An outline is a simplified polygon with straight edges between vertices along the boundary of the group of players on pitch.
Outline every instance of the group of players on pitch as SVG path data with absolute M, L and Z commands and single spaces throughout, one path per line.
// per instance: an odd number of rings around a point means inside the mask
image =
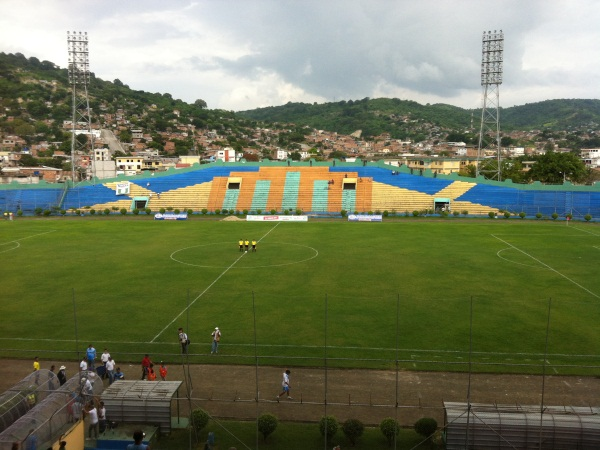
M 251 243 L 252 252 L 256 252 L 257 241 L 255 240 L 250 241 L 247 239 L 240 239 L 238 243 L 240 252 L 248 252 Z

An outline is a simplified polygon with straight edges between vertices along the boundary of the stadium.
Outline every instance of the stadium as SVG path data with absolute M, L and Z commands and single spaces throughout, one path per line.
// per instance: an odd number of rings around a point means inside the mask
M 600 244 L 596 220 L 600 215 L 600 191 L 597 186 L 527 186 L 419 172 L 378 163 L 312 163 L 216 163 L 160 173 L 71 185 L 1 186 L 0 207 L 14 215 L 0 227 L 3 282 L 3 333 L 0 353 L 6 361 L 23 360 L 29 368 L 32 357 L 67 365 L 72 376 L 88 344 L 108 348 L 139 388 L 139 362 L 146 353 L 171 367 L 169 382 L 180 383 L 169 395 L 170 413 L 185 420 L 188 411 L 200 406 L 214 418 L 239 418 L 252 421 L 267 411 L 283 420 L 317 423 L 322 416 L 334 415 L 341 421 L 354 417 L 373 427 L 389 416 L 408 428 L 420 417 L 435 417 L 450 448 L 502 448 L 553 448 L 598 448 L 597 398 L 588 394 L 599 391 L 597 325 L 600 318 L 600 284 L 596 273 Z M 275 401 L 283 369 L 292 368 L 293 401 Z M 217 325 L 224 333 L 218 356 L 210 354 L 210 333 Z M 181 356 L 176 331 L 183 326 L 192 341 L 189 354 Z M 187 212 L 186 221 L 152 220 L 159 211 Z M 217 428 L 221 449 L 228 442 L 241 448 L 260 447 L 253 442 L 227 441 L 225 430 Z M 239 239 L 257 239 L 257 252 L 238 252 Z M 294 448 L 275 432 L 269 448 Z M 377 437 L 361 448 L 388 448 L 381 432 Z M 350 445 L 340 433 L 326 444 Z M 24 419 L 18 439 L 25 439 L 31 423 Z M 374 217 L 376 222 L 353 221 L 345 215 Z M 127 419 L 148 425 L 147 415 Z M 317 429 L 314 448 L 324 447 Z M 55 427 L 38 424 L 40 435 Z M 112 393 L 105 381 L 103 400 Z M 59 438 L 48 432 L 44 443 Z M 197 442 L 206 440 L 204 429 Z

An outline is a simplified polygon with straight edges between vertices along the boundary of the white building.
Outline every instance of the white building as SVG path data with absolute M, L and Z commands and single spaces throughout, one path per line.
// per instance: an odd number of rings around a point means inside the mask
M 590 168 L 600 168 L 600 149 L 581 149 L 581 157 L 583 160 L 585 165 Z

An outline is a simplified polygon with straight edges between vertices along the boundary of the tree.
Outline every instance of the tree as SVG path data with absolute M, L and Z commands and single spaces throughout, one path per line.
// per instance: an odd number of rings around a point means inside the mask
M 200 99 L 198 99 L 194 102 L 194 106 L 198 107 L 199 108 L 203 109 L 207 108 L 207 104 L 204 100 Z
M 364 425 L 360 420 L 356 419 L 349 419 L 344 422 L 342 426 L 342 430 L 344 434 L 350 441 L 352 446 L 355 446 L 357 439 L 363 434 L 364 430 Z
M 414 428 L 417 433 L 422 436 L 428 440 L 432 438 L 437 429 L 437 421 L 432 418 L 421 418 L 414 424 Z
M 321 435 L 327 437 L 327 440 L 331 440 L 337 432 L 339 428 L 339 423 L 334 416 L 324 416 L 320 419 L 319 426 L 319 430 Z
M 399 433 L 400 427 L 397 421 L 391 418 L 387 418 L 382 420 L 380 424 L 380 429 L 382 433 L 386 438 L 390 447 L 393 443 L 395 438 Z
M 527 174 L 530 180 L 536 180 L 543 183 L 562 184 L 564 180 L 576 182 L 583 182 L 589 177 L 589 171 L 585 166 L 584 162 L 573 153 L 569 152 L 559 152 L 549 151 L 545 155 L 541 155 L 535 158 L 535 163 Z
M 276 429 L 278 425 L 278 420 L 273 414 L 266 413 L 259 416 L 257 424 L 258 430 L 263 436 L 264 441 L 266 442 L 268 436 L 273 433 Z
M 204 428 L 205 428 L 209 421 L 210 417 L 208 413 L 202 409 L 199 408 L 192 411 L 191 419 L 191 423 L 196 432 L 200 432 Z M 111 212 L 105 209 L 105 215 L 107 212 Z

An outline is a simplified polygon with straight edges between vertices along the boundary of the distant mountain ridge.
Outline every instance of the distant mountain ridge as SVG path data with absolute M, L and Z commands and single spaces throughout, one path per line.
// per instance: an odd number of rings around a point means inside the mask
M 90 105 L 96 113 L 102 110 L 111 114 L 121 107 L 136 121 L 132 125 L 148 130 L 163 130 L 179 117 L 174 116 L 174 109 L 188 122 L 199 128 L 214 129 L 235 129 L 246 135 L 257 126 L 256 121 L 271 123 L 292 123 L 300 127 L 305 126 L 349 135 L 360 129 L 365 139 L 388 132 L 393 139 L 403 139 L 419 142 L 433 137 L 443 140 L 450 134 L 468 134 L 472 140 L 478 134 L 481 109 L 470 110 L 446 104 L 420 104 L 414 101 L 391 98 L 352 100 L 319 104 L 295 103 L 237 112 L 209 109 L 204 101 L 199 99 L 192 104 L 173 98 L 169 93 L 152 93 L 131 89 L 119 80 L 105 81 L 92 75 L 90 87 Z M 42 124 L 36 123 L 35 127 L 50 140 L 63 140 L 62 132 L 57 128 L 61 121 L 71 119 L 71 96 L 66 70 L 49 61 L 40 61 L 34 57 L 27 58 L 21 54 L 0 54 L 0 113 L 17 117 L 22 122 L 7 122 L 0 117 L 0 126 L 3 131 L 19 135 L 31 135 L 31 123 L 49 118 L 55 119 L 55 124 L 51 130 L 44 130 Z M 503 132 L 549 129 L 553 131 L 586 132 L 600 130 L 600 100 L 564 99 L 546 101 L 500 109 L 500 127 Z M 157 105 L 151 112 L 146 109 L 147 105 Z
M 426 122 L 447 129 L 462 131 L 473 129 L 478 131 L 482 109 L 469 110 L 446 104 L 422 105 L 414 101 L 384 98 L 372 99 L 366 98 L 362 100 L 320 104 L 294 103 L 290 102 L 285 105 L 237 112 L 237 114 L 250 119 L 274 122 L 289 122 L 349 134 L 360 128 L 367 135 L 376 135 L 385 132 L 391 133 L 393 137 L 402 138 L 409 135 L 410 123 Z M 500 128 L 505 131 L 550 129 L 555 130 L 588 129 L 598 130 L 600 126 L 600 100 L 584 99 L 563 99 L 545 101 L 500 109 Z

